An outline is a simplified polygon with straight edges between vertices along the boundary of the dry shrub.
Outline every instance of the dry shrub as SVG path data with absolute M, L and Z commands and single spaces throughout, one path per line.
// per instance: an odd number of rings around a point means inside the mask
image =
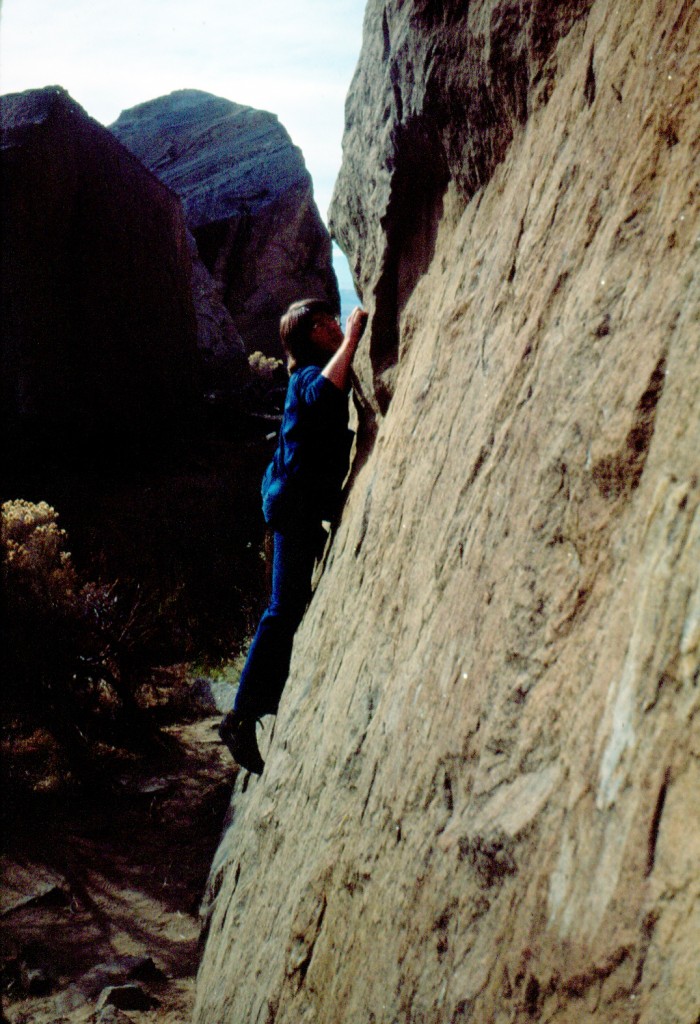
M 57 511 L 46 503 L 17 500 L 3 503 L 0 539 L 3 585 L 2 641 L 4 690 L 3 701 L 5 731 L 18 728 L 45 728 L 85 766 L 92 744 L 110 738 L 142 740 L 153 731 L 134 699 L 135 683 L 129 672 L 129 657 L 149 628 L 137 598 L 124 599 L 116 585 L 81 582 L 72 562 L 65 531 L 59 527 Z
M 35 504 L 22 500 L 4 502 L 2 506 L 0 545 L 3 556 L 3 583 L 8 600 L 49 610 L 69 607 L 74 600 L 77 581 L 70 554 L 65 548 L 67 539 L 65 531 L 59 528 L 57 512 L 45 502 Z
M 269 357 L 260 352 L 255 352 L 249 356 L 249 363 L 251 374 L 247 395 L 248 403 L 252 412 L 265 415 L 279 415 L 283 407 L 288 380 L 286 368 L 282 360 L 273 357 Z
M 249 356 L 249 364 L 252 374 L 262 383 L 271 386 L 278 383 L 283 382 L 284 366 L 282 360 L 272 357 L 268 357 L 258 351 Z

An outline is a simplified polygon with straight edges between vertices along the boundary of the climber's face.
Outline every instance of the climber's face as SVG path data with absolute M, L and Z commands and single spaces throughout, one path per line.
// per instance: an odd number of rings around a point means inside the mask
M 314 319 L 311 335 L 314 344 L 321 352 L 332 354 L 337 351 L 344 337 L 338 318 L 325 313 L 320 313 Z

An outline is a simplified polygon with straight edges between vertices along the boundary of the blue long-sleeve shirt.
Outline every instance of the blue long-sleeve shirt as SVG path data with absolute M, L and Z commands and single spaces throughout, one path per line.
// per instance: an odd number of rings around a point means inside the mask
M 353 434 L 348 428 L 348 396 L 324 376 L 318 366 L 310 365 L 296 370 L 290 377 L 278 443 L 274 456 L 264 475 L 262 486 L 263 512 L 266 522 L 276 530 L 315 528 L 325 519 L 331 519 L 335 513 L 343 482 L 347 473 Z

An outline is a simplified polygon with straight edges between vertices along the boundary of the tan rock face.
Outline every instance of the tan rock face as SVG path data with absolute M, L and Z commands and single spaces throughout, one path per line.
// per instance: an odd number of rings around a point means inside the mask
M 484 185 L 533 108 L 547 99 L 557 64 L 555 44 L 590 6 L 592 0 L 570 0 L 556 5 L 534 4 L 525 9 L 508 1 L 480 0 L 468 5 L 417 0 L 409 4 L 370 0 L 365 17 L 364 45 L 347 104 L 343 164 L 336 186 L 331 212 L 332 230 L 350 256 L 365 304 L 373 311 L 369 349 L 374 381 L 372 403 L 384 412 L 394 390 L 402 313 L 418 279 L 430 265 L 443 209 L 442 200 L 449 181 L 466 201 Z
M 361 64 L 401 52 L 399 87 L 404 113 L 430 82 L 431 64 L 418 56 L 437 40 L 460 39 L 464 65 L 481 66 L 490 36 L 471 29 L 471 17 L 508 19 L 510 4 L 442 5 L 441 26 L 423 20 L 433 4 L 371 2 L 365 21 L 365 50 L 348 106 L 349 140 L 368 96 L 383 99 L 363 111 L 374 161 L 361 181 L 350 172 L 358 151 L 348 149 L 335 213 L 375 318 L 360 373 L 363 391 L 378 417 L 376 440 L 356 478 L 314 599 L 297 638 L 292 667 L 261 780 L 237 780 L 231 815 L 210 879 L 208 939 L 199 977 L 195 1021 L 337 1022 L 586 1021 L 695 1024 L 698 1012 L 697 950 L 700 946 L 700 733 L 698 729 L 700 621 L 700 377 L 698 9 L 689 3 L 580 4 L 557 29 L 544 7 L 522 31 L 514 7 L 510 49 L 517 54 L 536 27 L 549 44 L 543 65 L 526 61 L 526 109 L 518 107 L 503 149 L 463 167 L 442 135 L 435 169 L 430 244 L 406 272 L 386 230 L 386 183 L 400 168 L 383 166 L 379 138 L 398 133 L 405 120 Z M 468 81 L 450 104 L 456 141 L 476 103 Z M 397 316 L 395 358 L 378 359 L 378 324 Z M 380 279 L 393 259 L 400 300 L 391 305 Z M 393 28 L 405 24 L 405 48 L 395 50 Z M 395 211 L 397 226 L 411 219 L 408 200 Z

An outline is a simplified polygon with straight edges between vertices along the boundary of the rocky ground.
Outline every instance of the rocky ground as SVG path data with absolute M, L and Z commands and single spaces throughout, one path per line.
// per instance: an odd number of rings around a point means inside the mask
M 126 759 L 109 787 L 45 807 L 16 826 L 1 865 L 3 877 L 1 914 L 4 1009 L 9 1024 L 72 1024 L 137 1021 L 179 1024 L 190 1019 L 199 954 L 199 905 L 214 849 L 218 840 L 236 769 L 217 737 L 218 713 L 191 721 L 180 721 L 162 728 L 164 745 L 146 757 Z

